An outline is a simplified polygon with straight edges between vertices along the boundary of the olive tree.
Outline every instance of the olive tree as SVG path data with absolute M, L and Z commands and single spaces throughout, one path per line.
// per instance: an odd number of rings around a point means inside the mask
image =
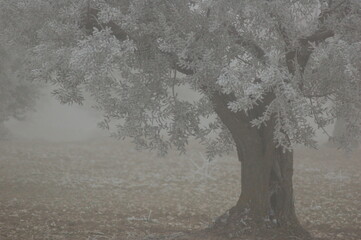
M 300 225 L 295 213 L 292 179 L 293 171 L 293 148 L 297 143 L 316 148 L 314 137 L 316 128 L 324 128 L 338 118 L 345 119 L 347 137 L 343 143 L 345 147 L 360 135 L 361 80 L 361 3 L 357 0 L 320 1 L 316 0 L 263 0 L 259 1 L 243 0 L 216 1 L 212 0 L 157 0 L 149 1 L 137 0 L 61 1 L 46 1 L 38 0 L 15 5 L 20 12 L 45 10 L 36 30 L 23 33 L 32 35 L 35 39 L 29 46 L 29 75 L 34 79 L 53 82 L 58 88 L 53 93 L 63 103 L 82 103 L 84 91 L 90 93 L 105 116 L 101 126 L 107 128 L 111 122 L 117 125 L 114 135 L 120 138 L 130 137 L 138 147 L 157 150 L 163 155 L 172 147 L 184 153 L 189 138 L 196 138 L 206 145 L 209 158 L 235 149 L 241 164 L 241 195 L 236 205 L 216 221 L 213 229 L 236 236 L 249 233 L 285 230 L 290 235 L 309 236 Z M 203 96 L 193 102 L 177 96 L 177 88 L 187 86 Z M 216 115 L 215 120 L 206 125 L 201 124 L 202 120 Z M 310 118 L 316 122 L 316 127 L 310 123 Z M 8 3 L 12 0 L 1 0 Z

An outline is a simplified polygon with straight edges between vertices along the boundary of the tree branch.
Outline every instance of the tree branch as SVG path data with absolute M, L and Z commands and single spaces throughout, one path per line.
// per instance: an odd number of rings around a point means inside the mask
M 264 50 L 253 41 L 249 39 L 246 39 L 240 35 L 238 33 L 236 29 L 233 25 L 230 25 L 227 30 L 228 30 L 228 34 L 234 37 L 235 39 L 235 43 L 247 49 L 259 60 L 263 63 L 267 62 L 266 61 L 265 57 L 266 55 Z
M 306 37 L 298 39 L 300 46 L 296 47 L 291 50 L 287 51 L 286 56 L 286 60 L 289 72 L 292 74 L 295 74 L 296 68 L 296 62 L 299 66 L 302 74 L 308 62 L 309 58 L 313 51 L 311 44 L 312 43 L 318 44 L 325 41 L 327 39 L 334 36 L 336 34 L 331 30 L 326 28 L 323 24 L 326 19 L 333 13 L 334 13 L 343 5 L 348 1 L 344 0 L 333 6 L 329 6 L 332 8 L 322 12 L 321 13 L 318 19 L 321 27 L 312 34 Z M 343 11 L 347 11 L 347 9 Z
M 86 29 L 85 30 L 87 34 L 87 35 L 91 35 L 93 32 L 94 28 L 98 29 L 99 30 L 103 29 L 105 27 L 109 27 L 112 31 L 113 35 L 120 41 L 124 41 L 125 40 L 129 37 L 127 33 L 116 24 L 112 21 L 109 22 L 101 25 L 98 20 L 98 14 L 101 10 L 94 8 L 88 6 L 85 13 L 81 18 L 80 24 L 80 28 Z

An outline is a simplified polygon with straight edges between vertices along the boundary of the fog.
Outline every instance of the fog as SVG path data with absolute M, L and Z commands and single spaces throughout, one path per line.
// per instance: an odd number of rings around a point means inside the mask
M 100 129 L 97 125 L 102 119 L 101 113 L 92 108 L 90 101 L 85 101 L 83 106 L 75 104 L 71 105 L 62 105 L 51 93 L 51 88 L 49 87 L 42 90 L 41 94 L 34 108 L 34 112 L 28 112 L 24 120 L 20 120 L 12 119 L 5 123 L 5 126 L 10 130 L 12 138 L 30 140 L 43 140 L 55 142 L 68 141 L 82 141 L 92 139 L 98 137 L 106 137 L 110 135 L 107 131 Z M 187 99 L 191 101 L 197 100 L 201 97 L 196 93 L 188 88 L 176 88 L 176 93 L 180 99 L 185 100 Z M 321 145 L 328 141 L 328 137 L 323 130 L 317 130 L 316 139 Z M 333 126 L 329 126 L 325 129 L 330 134 L 332 134 Z M 207 124 L 214 119 L 203 119 L 203 124 Z
M 15 119 L 12 119 L 5 123 L 6 126 L 10 131 L 13 138 L 31 140 L 42 140 L 58 142 L 59 141 L 80 141 L 90 139 L 99 136 L 106 136 L 108 133 L 98 128 L 97 124 L 102 118 L 101 114 L 92 109 L 90 104 L 86 102 L 81 106 L 76 104 L 72 105 L 62 105 L 51 94 L 51 89 L 43 89 L 35 107 L 33 112 L 28 112 L 25 119 L 20 121 Z
M 133 151 L 134 146 L 126 142 L 107 141 L 105 137 L 97 141 L 85 141 L 109 134 L 97 128 L 97 122 L 101 120 L 101 114 L 90 108 L 89 103 L 84 106 L 72 105 L 62 105 L 50 94 L 50 90 L 46 89 L 38 100 L 35 112 L 30 112 L 24 121 L 12 120 L 6 123 L 15 138 L 27 139 L 31 141 L 0 141 L 0 239 L 65 239 L 69 240 L 88 239 L 112 239 L 131 240 L 162 239 L 166 238 L 149 238 L 145 235 L 176 232 L 180 234 L 206 228 L 223 213 L 232 207 L 240 195 L 241 171 L 240 164 L 234 154 L 217 158 L 213 162 L 206 161 L 200 147 L 193 143 L 186 155 L 179 155 L 173 152 L 160 159 L 155 153 Z M 320 152 L 310 149 L 300 148 L 295 150 L 295 200 L 299 218 L 309 228 L 313 227 L 307 221 L 315 223 L 314 232 L 321 234 L 327 239 L 339 239 L 358 240 L 359 226 L 354 223 L 361 219 L 360 192 L 361 165 L 359 159 L 359 149 L 344 165 L 344 155 L 333 148 L 323 148 Z M 322 226 L 332 226 L 343 234 L 344 238 L 331 238 L 335 233 Z M 321 141 L 326 141 L 326 137 L 320 134 L 317 138 Z M 190 96 L 188 91 L 184 91 L 180 97 Z M 198 240 L 211 238 L 195 238 Z M 49 145 L 43 140 L 50 141 Z

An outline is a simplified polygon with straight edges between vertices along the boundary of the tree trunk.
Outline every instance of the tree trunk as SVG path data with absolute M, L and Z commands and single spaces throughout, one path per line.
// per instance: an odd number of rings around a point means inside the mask
M 234 237 L 247 235 L 258 236 L 265 236 L 269 239 L 274 239 L 270 236 L 275 236 L 275 239 L 291 239 L 290 236 L 296 236 L 301 239 L 309 239 L 310 236 L 307 231 L 302 228 L 296 216 L 294 204 L 293 185 L 292 179 L 293 175 L 293 152 L 285 151 L 281 148 L 277 148 L 273 140 L 274 121 L 270 121 L 264 126 L 259 129 L 251 126 L 250 119 L 255 117 L 263 109 L 255 109 L 247 114 L 230 111 L 227 106 L 229 99 L 226 94 L 214 93 L 212 97 L 212 101 L 217 114 L 230 131 L 235 142 L 237 149 L 238 157 L 241 163 L 241 195 L 236 205 L 216 220 L 213 229 L 222 234 L 226 234 Z
M 296 216 L 294 204 L 293 185 L 292 179 L 293 173 L 293 152 L 283 152 L 282 149 L 275 148 L 273 143 L 269 142 L 270 147 L 265 151 L 257 146 L 252 149 L 253 156 L 248 157 L 248 154 L 241 158 L 241 195 L 236 205 L 216 221 L 215 228 L 227 234 L 235 237 L 243 235 L 264 235 L 269 237 L 271 231 L 277 239 L 281 239 L 279 234 L 287 236 L 295 236 L 307 239 L 311 236 L 301 227 Z
M 335 137 L 342 137 L 345 133 L 346 129 L 345 128 L 345 123 L 344 119 L 340 118 L 337 118 L 335 123 L 333 132 L 332 136 Z
M 1 122 L 0 120 L 0 140 L 7 139 L 9 136 L 9 132 L 6 128 L 4 122 Z
M 359 147 L 360 143 L 356 140 L 355 140 L 350 143 L 346 140 L 346 136 L 348 135 L 346 127 L 346 121 L 342 117 L 338 117 L 340 118 L 337 118 L 335 123 L 334 128 L 332 135 L 332 140 L 330 141 L 329 146 L 334 147 L 346 146 L 350 148 L 351 149 L 356 149 Z

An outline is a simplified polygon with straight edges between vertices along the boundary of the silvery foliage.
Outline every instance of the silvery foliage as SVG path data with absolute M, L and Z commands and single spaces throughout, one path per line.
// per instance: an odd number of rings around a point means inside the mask
M 157 149 L 164 154 L 173 145 L 182 153 L 190 137 L 198 138 L 208 145 L 210 156 L 232 149 L 233 141 L 227 129 L 218 119 L 206 126 L 200 124 L 202 119 L 213 115 L 212 105 L 207 96 L 213 91 L 219 91 L 236 97 L 227 106 L 234 112 L 248 112 L 258 106 L 271 91 L 275 97 L 267 106 L 265 111 L 251 122 L 254 128 L 266 125 L 271 118 L 275 118 L 274 140 L 278 145 L 288 149 L 299 143 L 314 147 L 315 128 L 309 121 L 313 118 L 319 128 L 324 128 L 340 116 L 347 121 L 347 130 L 342 142 L 345 147 L 361 135 L 360 98 L 361 71 L 360 67 L 361 29 L 360 4 L 359 0 L 337 1 L 328 1 L 304 0 L 243 1 L 235 0 L 219 1 L 209 0 L 175 1 L 155 0 L 151 1 L 135 0 L 112 1 L 108 0 L 58 1 L 36 0 L 31 7 L 18 3 L 14 8 L 26 12 L 41 12 L 41 19 L 37 19 L 37 29 L 30 32 L 35 39 L 29 51 L 31 78 L 51 82 L 59 88 L 54 92 L 62 103 L 82 103 L 84 91 L 90 92 L 105 117 L 101 125 L 107 129 L 112 121 L 117 126 L 114 135 L 120 138 L 131 137 L 138 146 L 144 148 Z M 320 28 L 327 28 L 334 31 L 335 36 L 319 43 L 310 43 L 311 55 L 307 65 L 303 69 L 296 64 L 296 70 L 291 73 L 287 67 L 285 56 L 287 49 L 284 32 L 289 46 L 297 48 L 302 38 L 309 36 Z M 93 29 L 92 34 L 87 34 L 82 25 L 84 14 L 89 7 L 100 10 L 97 16 L 93 16 L 100 27 Z M 187 86 L 205 96 L 196 101 L 187 101 L 178 97 L 175 90 L 180 86 Z M 116 38 L 109 22 L 115 24 L 127 34 L 122 41 Z M 264 50 L 265 55 L 261 57 L 250 48 L 248 42 L 252 42 Z M 320 23 L 319 15 L 327 12 L 327 17 Z M 5 2 L 18 2 L 13 0 L 1 0 Z M 347 7 L 347 14 L 340 11 Z

